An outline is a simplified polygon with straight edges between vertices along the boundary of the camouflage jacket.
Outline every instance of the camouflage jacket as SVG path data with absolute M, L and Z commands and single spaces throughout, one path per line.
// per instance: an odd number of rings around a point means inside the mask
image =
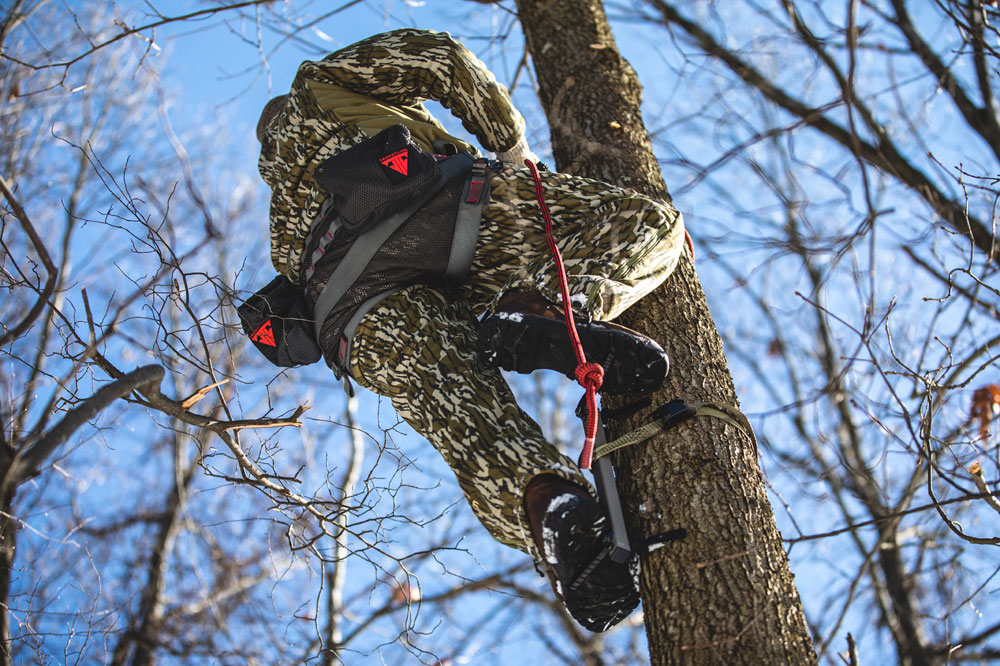
M 340 50 L 319 61 L 306 61 L 300 66 L 282 110 L 265 126 L 259 165 L 260 173 L 272 190 L 270 210 L 271 258 L 277 271 L 299 284 L 304 239 L 326 196 L 317 186 L 312 171 L 325 159 L 356 144 L 391 125 L 401 123 L 410 130 L 413 140 L 428 153 L 437 139 L 443 139 L 475 155 L 478 149 L 448 134 L 421 104 L 428 98 L 439 102 L 456 116 L 485 149 L 499 152 L 512 148 L 524 132 L 524 119 L 512 105 L 507 91 L 476 56 L 447 34 L 415 29 L 403 29 L 374 36 Z

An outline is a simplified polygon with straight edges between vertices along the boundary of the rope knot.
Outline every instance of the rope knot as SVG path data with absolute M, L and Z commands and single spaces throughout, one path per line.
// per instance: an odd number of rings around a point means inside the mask
M 592 460 L 592 454 L 596 439 L 599 420 L 597 401 L 597 392 L 603 384 L 604 368 L 597 363 L 588 363 L 574 322 L 568 285 L 568 280 L 562 258 L 555 240 L 551 216 L 544 199 L 542 184 L 536 165 L 531 160 L 525 160 L 525 164 L 531 172 L 536 191 L 538 204 L 544 219 L 546 239 L 557 270 L 567 329 L 578 363 L 575 372 L 576 379 L 586 390 L 586 397 L 588 417 L 585 426 L 585 443 L 580 459 L 580 468 L 589 470 Z
M 577 366 L 575 372 L 576 379 L 580 385 L 587 389 L 596 391 L 600 389 L 603 383 L 604 369 L 600 364 L 594 363 L 585 363 Z

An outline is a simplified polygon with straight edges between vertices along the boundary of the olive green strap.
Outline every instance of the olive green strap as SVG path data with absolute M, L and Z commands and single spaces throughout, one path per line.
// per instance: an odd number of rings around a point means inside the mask
M 743 414 L 735 407 L 706 402 L 685 403 L 681 400 L 675 400 L 653 411 L 654 420 L 612 441 L 598 447 L 594 450 L 593 459 L 597 459 L 612 452 L 644 441 L 662 430 L 667 430 L 687 420 L 700 416 L 706 416 L 720 419 L 734 426 L 750 440 L 756 451 L 757 441 L 752 426 Z

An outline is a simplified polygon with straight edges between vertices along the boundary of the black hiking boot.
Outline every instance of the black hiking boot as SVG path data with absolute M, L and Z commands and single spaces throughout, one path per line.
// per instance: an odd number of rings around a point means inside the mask
M 543 555 L 550 582 L 574 619 L 585 628 L 593 632 L 604 632 L 626 618 L 639 604 L 638 573 L 638 558 L 634 555 L 627 563 L 616 563 L 608 557 L 611 536 L 603 510 L 584 489 L 557 476 L 549 474 L 535 478 L 525 491 L 525 505 L 536 543 Z
M 526 374 L 538 369 L 552 369 L 574 379 L 577 362 L 561 308 L 547 301 L 537 290 L 519 290 L 503 296 L 494 312 L 482 320 L 476 349 L 487 366 Z M 669 368 L 668 355 L 657 342 L 625 327 L 607 322 L 581 322 L 577 316 L 577 330 L 588 361 L 604 366 L 604 377 L 601 392 L 608 395 L 626 392 L 649 392 L 662 386 Z

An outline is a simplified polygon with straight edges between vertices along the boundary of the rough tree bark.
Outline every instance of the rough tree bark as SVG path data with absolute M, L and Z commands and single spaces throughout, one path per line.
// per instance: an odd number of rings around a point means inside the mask
M 641 583 L 646 628 L 652 664 L 810 664 L 817 660 L 753 447 L 736 429 L 714 419 L 698 418 L 617 454 L 614 462 L 631 535 L 652 535 L 683 526 L 688 537 L 656 550 L 644 559 Z M 540 98 L 549 122 L 555 160 L 558 170 L 622 185 L 661 199 L 670 200 L 639 111 L 641 88 L 632 68 L 618 52 L 600 0 L 517 0 L 519 15 L 538 80 Z M 653 406 L 675 399 L 738 404 L 723 350 L 690 258 L 685 255 L 671 279 L 622 316 L 622 322 L 659 340 L 671 356 L 672 368 L 667 385 L 653 396 Z M 609 423 L 610 437 L 616 437 L 648 421 L 648 408 L 629 420 Z M 621 402 L 604 401 L 610 407 L 631 401 L 628 395 Z

